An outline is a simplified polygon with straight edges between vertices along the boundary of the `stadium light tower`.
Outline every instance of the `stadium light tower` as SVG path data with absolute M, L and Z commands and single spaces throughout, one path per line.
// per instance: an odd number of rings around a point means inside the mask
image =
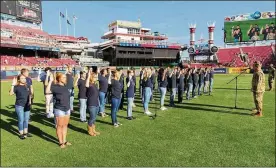
M 195 41 L 195 36 L 196 24 L 189 24 L 190 34 L 190 47 L 193 47 L 194 49 Z
M 209 49 L 211 49 L 212 45 L 213 47 L 214 41 L 214 36 L 215 22 L 214 21 L 212 22 L 207 22 L 209 36 L 208 45 L 209 45 Z

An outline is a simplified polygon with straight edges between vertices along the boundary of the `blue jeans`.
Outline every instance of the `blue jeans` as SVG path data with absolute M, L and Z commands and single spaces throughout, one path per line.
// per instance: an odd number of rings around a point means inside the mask
M 174 105 L 174 101 L 176 94 L 177 88 L 171 88 L 170 95 L 170 105 Z
M 99 111 L 100 113 L 105 112 L 105 99 L 106 93 L 102 92 L 99 92 L 99 98 L 100 104 Z
M 116 124 L 117 122 L 117 112 L 119 108 L 120 103 L 120 99 L 114 98 L 112 98 L 111 103 L 111 114 L 112 124 Z
M 58 109 L 54 109 L 54 116 L 57 117 L 63 117 L 71 114 L 70 111 L 71 110 L 65 111 L 63 111 Z
M 195 97 L 196 96 L 196 92 L 198 87 L 198 83 L 194 84 L 193 87 L 192 96 Z
M 86 117 L 87 103 L 87 99 L 79 99 L 80 107 L 80 120 L 82 121 L 86 121 Z
M 188 86 L 186 96 L 187 100 L 191 99 L 190 98 L 190 92 L 192 92 L 193 88 L 193 83 L 188 83 Z
M 211 93 L 212 91 L 214 80 L 213 78 L 210 78 L 210 82 L 209 89 Z
M 202 83 L 199 83 L 198 90 L 198 95 L 201 95 L 201 91 L 204 85 L 203 81 Z
M 70 94 L 70 110 L 73 110 L 74 94 L 74 89 L 68 89 L 68 90 Z
M 144 109 L 146 113 L 148 110 L 148 108 L 151 96 L 151 88 L 149 87 L 145 87 L 144 92 L 144 101 L 143 105 L 144 103 Z
M 163 107 L 164 106 L 164 102 L 167 89 L 166 87 L 159 87 L 161 95 L 160 100 L 160 106 Z
M 128 101 L 127 104 L 128 102 L 127 109 L 127 117 L 132 117 L 132 107 L 134 99 L 135 98 L 128 98 L 127 101 Z
M 89 126 L 91 126 L 95 124 L 97 114 L 99 110 L 99 106 L 88 106 L 88 108 L 90 116 L 88 123 Z
M 30 114 L 30 109 L 25 107 L 25 108 L 22 106 L 15 105 L 15 112 L 17 113 L 18 121 L 18 127 L 19 131 L 23 131 L 24 129 L 28 129 L 28 125 Z

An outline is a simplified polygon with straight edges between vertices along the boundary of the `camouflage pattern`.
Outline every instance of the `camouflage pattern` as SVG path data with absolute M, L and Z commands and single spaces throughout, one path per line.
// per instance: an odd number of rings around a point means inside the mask
M 262 113 L 263 101 L 263 95 L 265 91 L 265 76 L 261 69 L 260 71 L 254 72 L 252 80 L 252 89 L 254 101 L 256 108 L 257 112 L 258 112 Z M 254 66 L 259 67 L 257 66 L 261 66 L 262 65 L 258 62 L 256 62 Z

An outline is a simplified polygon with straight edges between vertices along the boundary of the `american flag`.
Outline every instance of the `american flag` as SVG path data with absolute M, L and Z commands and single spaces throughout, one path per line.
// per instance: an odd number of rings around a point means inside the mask
M 60 12 L 60 15 L 63 19 L 65 17 L 63 13 Z

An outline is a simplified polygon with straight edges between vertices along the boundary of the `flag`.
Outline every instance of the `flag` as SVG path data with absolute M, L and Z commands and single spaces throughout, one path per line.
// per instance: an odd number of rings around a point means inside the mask
M 73 15 L 73 19 L 76 19 L 74 20 L 79 19 L 74 15 Z
M 63 13 L 60 12 L 60 15 L 63 19 L 65 17 Z
M 67 18 L 67 24 L 71 25 L 71 24 Z

